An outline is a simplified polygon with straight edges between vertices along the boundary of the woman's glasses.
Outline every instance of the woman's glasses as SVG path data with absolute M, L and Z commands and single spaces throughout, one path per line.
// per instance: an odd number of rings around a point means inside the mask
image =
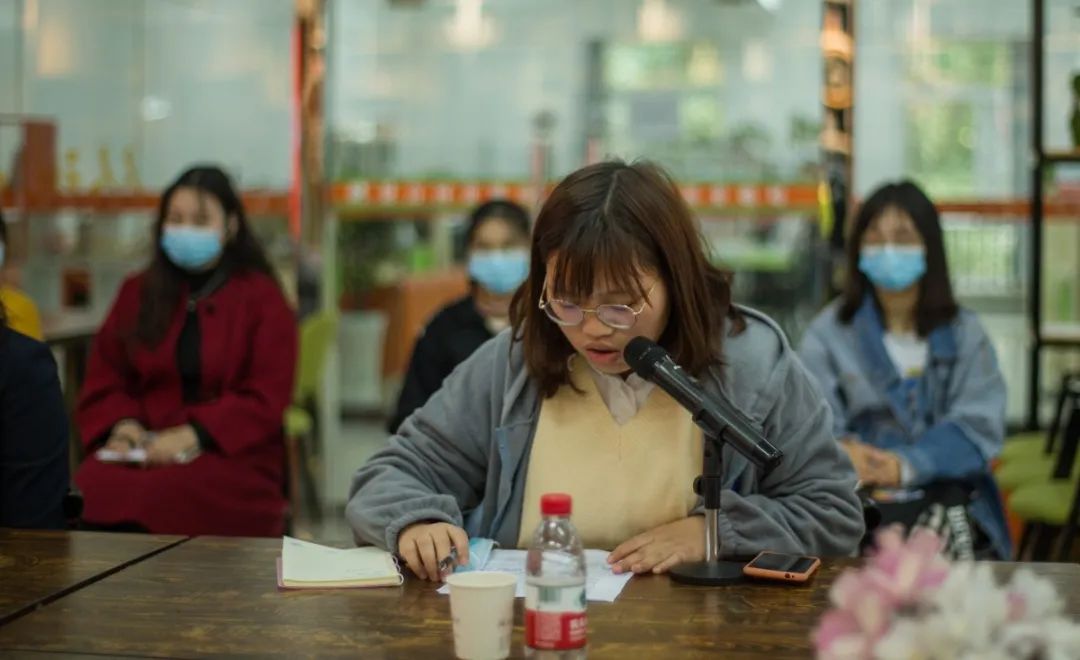
M 604 304 L 591 309 L 582 307 L 569 302 L 557 299 L 544 300 L 542 295 L 539 306 L 553 322 L 563 326 L 577 326 L 583 323 L 586 313 L 594 313 L 602 323 L 614 329 L 625 330 L 634 326 L 637 318 L 643 311 L 648 301 L 648 297 L 655 287 L 655 282 L 647 292 L 645 298 L 640 307 L 636 310 L 628 305 L 616 304 Z

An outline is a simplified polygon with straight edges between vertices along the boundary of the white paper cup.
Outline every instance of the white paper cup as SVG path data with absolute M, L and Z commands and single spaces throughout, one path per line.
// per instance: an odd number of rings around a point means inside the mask
M 513 606 L 518 576 L 502 572 L 479 571 L 452 574 L 445 579 L 450 588 L 450 605 L 456 656 L 464 660 L 494 660 L 508 657 L 510 652 L 513 622 Z

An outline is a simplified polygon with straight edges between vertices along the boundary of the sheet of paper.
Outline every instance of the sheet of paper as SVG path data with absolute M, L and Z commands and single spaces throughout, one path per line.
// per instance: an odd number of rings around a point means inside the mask
M 612 572 L 606 561 L 609 552 L 602 550 L 586 550 L 586 596 L 589 601 L 614 602 L 633 574 L 616 575 Z M 488 571 L 497 571 L 511 573 L 518 576 L 516 596 L 520 598 L 525 596 L 525 561 L 527 552 L 523 550 L 506 550 L 496 549 L 482 570 Z M 449 587 L 445 585 L 438 592 L 442 594 L 449 594 Z
M 146 460 L 146 453 L 145 449 L 138 448 L 125 451 L 120 451 L 105 449 L 98 450 L 95 455 L 101 462 L 130 463 L 144 463 Z
M 395 575 L 397 571 L 393 567 L 393 561 L 385 551 L 372 547 L 341 549 L 329 547 L 285 536 L 282 542 L 282 575 L 285 580 L 301 582 L 338 582 L 362 580 L 373 580 Z

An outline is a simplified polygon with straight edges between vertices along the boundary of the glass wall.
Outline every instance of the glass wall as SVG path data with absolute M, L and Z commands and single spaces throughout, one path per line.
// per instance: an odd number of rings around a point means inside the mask
M 0 113 L 5 113 L 0 135 L 0 181 L 12 182 L 22 135 L 17 123 L 29 117 L 56 126 L 57 195 L 106 196 L 142 192 L 154 195 L 190 163 L 218 163 L 232 173 L 241 189 L 286 193 L 290 180 L 293 1 L 289 0 L 172 1 L 168 0 L 0 0 Z M 20 281 L 48 316 L 76 303 L 103 314 L 124 275 L 142 266 L 149 252 L 153 204 L 125 203 L 122 211 L 100 211 L 100 198 L 86 204 L 26 214 L 17 207 L 5 209 L 15 238 Z M 291 257 L 284 214 L 256 218 L 257 231 L 266 235 L 277 261 L 286 268 Z M 85 281 L 88 295 L 72 293 L 72 280 Z
M 169 181 L 185 163 L 214 160 L 229 168 L 247 188 L 286 188 L 289 182 L 289 162 L 292 0 L 249 0 L 173 2 L 169 0 L 0 0 L 0 112 L 33 116 L 54 121 L 59 129 L 62 182 L 76 188 L 140 184 L 155 190 Z M 0 169 L 9 174 L 10 156 L 0 161 Z
M 326 111 L 328 176 L 336 185 L 336 285 L 342 316 L 340 395 L 346 409 L 376 414 L 394 400 L 414 339 L 431 313 L 465 291 L 464 275 L 450 269 L 460 255 L 462 219 L 481 192 L 512 195 L 535 210 L 543 187 L 584 164 L 610 156 L 654 159 L 672 171 L 694 206 L 717 259 L 735 269 L 739 300 L 767 309 L 795 334 L 821 302 L 816 260 L 804 258 L 817 236 L 816 171 L 822 73 L 819 39 L 822 8 L 818 1 L 581 0 L 334 0 L 328 4 L 328 61 Z M 346 489 L 347 471 L 329 471 L 330 494 Z M 340 455 L 358 450 L 342 445 Z
M 649 156 L 669 167 L 681 180 L 797 180 L 806 160 L 812 160 L 821 80 L 818 34 L 821 9 L 818 2 L 738 2 L 590 0 L 516 0 L 504 2 L 368 2 L 332 2 L 329 117 L 335 150 L 331 175 L 339 179 L 386 176 L 527 179 L 532 173 L 536 146 L 549 145 L 548 174 L 557 177 L 583 164 L 589 155 Z M 802 149 L 790 149 L 793 138 Z
M 943 208 L 947 244 L 956 291 L 966 305 L 979 311 L 993 337 L 1010 387 L 1009 418 L 1017 422 L 1023 414 L 1028 364 L 1029 329 L 1025 317 L 1030 280 L 1030 232 L 1026 205 L 1031 183 L 1031 3 L 1006 0 L 877 0 L 858 4 L 855 133 L 855 189 L 862 196 L 884 181 L 905 177 L 919 181 Z M 1080 71 L 1080 19 L 1073 1 L 1046 0 L 1044 149 L 1055 150 L 1073 148 L 1069 122 L 1073 107 L 1072 77 Z M 1042 309 L 1048 322 L 1080 322 L 1080 227 L 1074 214 L 1052 210 L 1044 232 Z M 1053 202 L 1075 201 L 1080 191 L 1080 169 L 1062 164 L 1047 175 L 1047 200 Z M 1076 364 L 1076 354 L 1046 353 L 1045 388 L 1055 387 L 1060 369 Z

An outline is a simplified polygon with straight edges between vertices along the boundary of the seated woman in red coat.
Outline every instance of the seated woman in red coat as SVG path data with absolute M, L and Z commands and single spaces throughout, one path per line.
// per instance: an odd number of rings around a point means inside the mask
M 90 527 L 145 530 L 156 533 L 267 536 L 282 534 L 284 517 L 282 417 L 293 391 L 297 335 L 295 314 L 287 304 L 265 256 L 249 228 L 242 205 L 226 174 L 216 167 L 195 167 L 184 174 L 162 194 L 155 231 L 156 251 L 150 267 L 126 281 L 95 340 L 77 413 L 77 423 L 88 454 L 75 479 L 85 498 L 84 519 Z M 122 455 L 139 448 L 145 452 L 145 464 L 103 462 L 95 453 L 103 448 Z

